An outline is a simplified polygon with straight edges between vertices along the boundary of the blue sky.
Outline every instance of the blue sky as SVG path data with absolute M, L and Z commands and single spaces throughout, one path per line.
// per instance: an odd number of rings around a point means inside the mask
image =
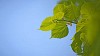
M 76 56 L 76 55 L 72 50 L 70 46 L 71 42 L 70 38 L 74 35 L 75 31 L 75 25 L 71 26 L 69 26 L 69 35 L 66 37 L 62 39 L 50 39 L 50 35 L 51 37 L 50 31 L 48 32 L 44 32 L 36 29 L 39 29 L 40 25 L 43 20 L 44 19 L 48 16 L 52 16 L 53 14 L 53 9 L 56 4 L 57 4 L 58 0 L 0 0 L 0 56 Z

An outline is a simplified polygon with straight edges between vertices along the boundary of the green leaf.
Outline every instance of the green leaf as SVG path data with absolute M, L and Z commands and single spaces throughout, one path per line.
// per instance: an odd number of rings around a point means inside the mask
M 81 11 L 80 11 L 82 15 L 89 16 L 89 13 L 92 13 L 93 11 L 92 12 L 93 8 L 92 9 L 93 4 L 89 2 L 87 3 L 86 3 L 81 7 Z M 92 14 L 90 14 L 90 15 L 91 15 Z
M 52 17 L 55 19 L 60 20 L 64 17 L 64 13 L 63 12 L 59 12 L 57 13 Z
M 74 39 L 71 45 L 73 51 L 77 53 L 77 54 L 81 54 L 82 50 L 81 45 L 82 45 L 82 41 L 80 40 L 80 36 L 81 32 L 77 32 L 74 36 Z
M 47 17 L 42 23 L 40 27 L 40 30 L 46 31 L 51 30 L 55 27 L 56 23 L 55 21 L 59 20 L 63 18 L 64 14 L 63 12 L 60 12 L 51 17 Z
M 87 34 L 83 32 L 80 34 L 80 37 L 81 41 L 86 42 L 88 41 L 86 39 L 87 35 Z
M 91 7 L 91 3 L 85 3 L 82 7 L 80 13 L 81 11 L 81 16 L 79 20 L 78 21 L 77 25 L 76 26 L 76 32 L 80 31 L 84 32 L 82 31 L 86 31 L 85 27 L 86 28 L 87 28 L 87 24 L 89 19 L 90 19 L 90 15 L 92 15 L 89 13 L 93 12 L 90 10 L 93 9 L 89 7 Z
M 85 0 L 67 0 L 74 3 L 72 4 L 76 4 L 75 5 L 80 7 L 84 4 Z
M 82 31 L 80 32 L 84 31 L 82 32 L 86 31 L 86 29 L 87 19 L 85 18 L 81 18 L 77 24 L 76 25 L 76 32 Z
M 68 35 L 68 31 L 69 33 L 68 28 L 66 25 L 66 22 L 60 22 L 62 23 L 57 23 L 55 27 L 52 29 L 52 33 L 50 34 L 52 34 L 51 38 L 63 38 Z
M 54 18 L 52 17 L 47 17 L 42 23 L 40 27 L 40 30 L 47 31 L 53 29 L 55 26 L 56 25 L 53 21 Z
M 65 16 L 66 20 L 70 21 L 78 19 L 78 18 L 80 15 L 80 9 L 71 2 L 71 4 L 67 6 L 67 13 L 66 11 Z
M 54 15 L 59 12 L 61 12 L 66 13 L 67 7 L 67 6 L 63 4 L 60 4 L 56 5 L 53 11 Z

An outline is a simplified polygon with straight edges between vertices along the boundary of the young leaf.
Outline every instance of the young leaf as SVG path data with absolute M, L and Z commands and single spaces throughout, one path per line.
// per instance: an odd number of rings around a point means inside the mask
M 53 22 L 53 17 L 47 17 L 42 23 L 40 27 L 40 30 L 46 31 L 50 30 L 54 28 L 56 24 Z
M 59 12 L 57 13 L 52 17 L 55 19 L 60 20 L 64 17 L 64 13 L 63 12 Z
M 63 4 L 59 4 L 57 5 L 56 5 L 53 11 L 54 15 L 58 13 L 59 12 L 61 12 L 66 13 L 67 7 L 67 6 Z
M 77 32 L 74 36 L 74 39 L 71 45 L 73 51 L 77 53 L 78 54 L 80 54 L 82 51 L 81 44 L 82 46 L 82 41 L 80 40 L 80 36 L 81 32 Z
M 78 18 L 80 15 L 80 9 L 71 2 L 71 4 L 67 6 L 67 13 L 65 13 L 65 16 L 66 20 L 70 21 L 78 19 Z
M 55 21 L 54 23 L 54 20 L 58 21 L 56 20 L 61 20 L 63 18 L 64 14 L 63 12 L 60 12 L 51 17 L 47 17 L 42 23 L 40 27 L 40 30 L 46 31 L 51 30 L 55 27 L 56 23 Z
M 86 18 L 81 18 L 77 24 L 76 25 L 76 32 L 83 31 L 83 27 L 85 29 L 86 28 L 86 24 L 87 20 Z
M 68 27 L 66 26 L 66 22 L 60 22 L 62 23 L 57 23 L 55 27 L 52 29 L 52 33 L 50 34 L 52 34 L 51 38 L 62 38 L 66 36 L 67 36 L 69 31 L 68 32 Z

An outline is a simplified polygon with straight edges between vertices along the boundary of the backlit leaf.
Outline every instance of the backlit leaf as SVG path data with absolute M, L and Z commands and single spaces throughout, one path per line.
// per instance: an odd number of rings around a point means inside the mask
M 64 17 L 64 13 L 63 12 L 59 12 L 57 13 L 52 17 L 55 19 L 60 20 Z
M 68 35 L 68 31 L 69 33 L 68 28 L 66 25 L 66 22 L 60 22 L 62 23 L 57 23 L 55 27 L 52 29 L 52 33 L 50 34 L 52 34 L 51 38 L 63 38 Z
M 67 7 L 67 6 L 63 4 L 60 4 L 56 5 L 53 11 L 54 15 L 59 12 L 61 12 L 66 13 Z
M 71 45 L 73 51 L 77 53 L 77 54 L 81 54 L 82 50 L 81 45 L 82 45 L 82 41 L 80 40 L 80 36 L 81 32 L 77 32 L 74 36 L 74 39 Z
M 80 9 L 71 2 L 71 4 L 67 6 L 67 13 L 65 13 L 65 17 L 68 21 L 72 21 L 73 20 L 78 19 L 78 18 L 80 15 Z
M 46 31 L 50 30 L 54 28 L 56 24 L 53 22 L 53 18 L 51 17 L 47 17 L 42 23 L 40 27 L 40 30 Z

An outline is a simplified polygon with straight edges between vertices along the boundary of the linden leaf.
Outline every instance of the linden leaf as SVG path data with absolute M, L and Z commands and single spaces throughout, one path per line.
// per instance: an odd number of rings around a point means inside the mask
M 51 17 L 47 17 L 42 23 L 40 27 L 40 30 L 46 31 L 51 30 L 55 27 L 56 23 L 55 21 L 59 20 L 63 18 L 64 14 L 63 12 L 60 12 Z
M 82 31 L 86 31 L 84 30 L 82 30 L 86 28 L 86 25 L 87 19 L 83 18 L 82 17 L 76 25 L 76 32 Z
M 40 27 L 40 30 L 46 31 L 50 30 L 54 28 L 56 24 L 53 22 L 53 18 L 51 17 L 47 17 L 42 23 Z
M 77 32 L 74 36 L 74 39 L 71 45 L 73 51 L 77 53 L 78 54 L 80 54 L 82 51 L 81 44 L 82 46 L 82 41 L 80 40 L 80 36 L 81 32 Z
M 66 36 L 67 36 L 69 31 L 68 32 L 68 27 L 66 26 L 66 22 L 60 22 L 62 23 L 57 23 L 56 25 L 52 30 L 52 34 L 51 38 L 62 38 Z
M 53 11 L 54 15 L 59 12 L 61 12 L 66 13 L 67 7 L 67 6 L 63 4 L 60 4 L 56 5 Z
M 64 17 L 64 13 L 63 12 L 59 12 L 57 13 L 52 17 L 55 19 L 60 20 Z
M 71 4 L 67 6 L 67 13 L 65 13 L 65 16 L 66 20 L 70 21 L 78 19 L 78 18 L 80 15 L 80 9 L 71 2 Z

